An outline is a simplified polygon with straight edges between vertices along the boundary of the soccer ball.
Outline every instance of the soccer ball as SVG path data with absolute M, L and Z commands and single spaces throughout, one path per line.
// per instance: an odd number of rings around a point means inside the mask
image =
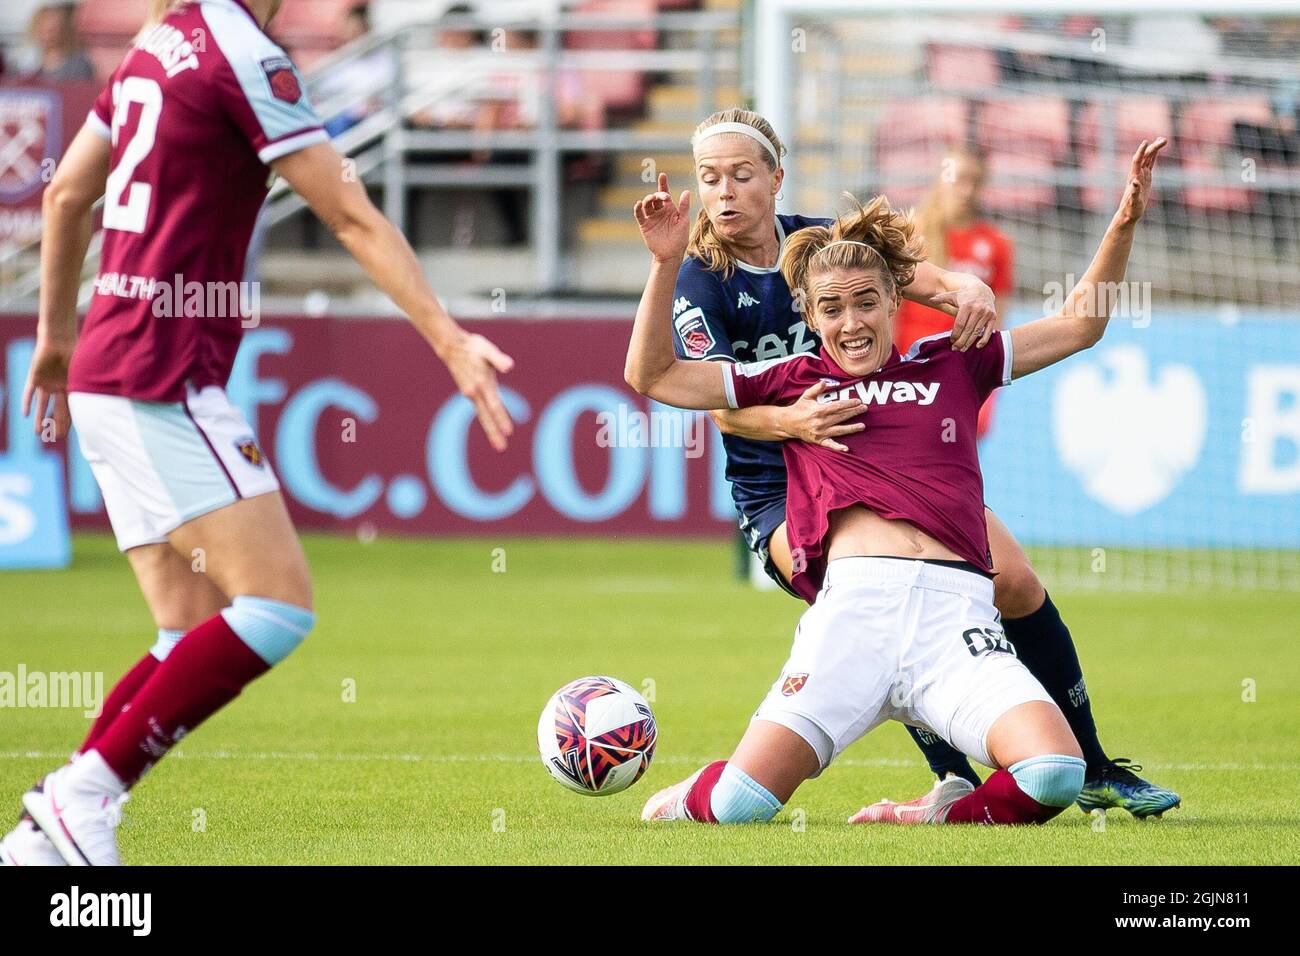
M 641 777 L 653 756 L 657 735 L 654 716 L 644 697 L 628 684 L 608 676 L 588 676 L 569 682 L 553 695 L 542 712 L 538 726 L 538 743 L 543 762 L 553 777 L 565 787 L 580 794 L 602 796 L 624 791 Z

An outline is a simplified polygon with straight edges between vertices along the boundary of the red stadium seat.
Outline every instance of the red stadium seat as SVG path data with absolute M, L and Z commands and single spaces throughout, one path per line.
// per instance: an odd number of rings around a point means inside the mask
M 877 161 L 876 184 L 878 191 L 886 195 L 894 207 L 904 209 L 918 205 L 938 177 L 945 150 L 944 144 L 936 143 L 931 146 L 916 146 L 879 152 Z
M 1054 208 L 1056 204 L 1056 189 L 1050 182 L 1056 165 L 1045 157 L 1012 152 L 992 152 L 987 155 L 986 180 L 980 204 L 987 211 L 999 213 L 1035 213 Z M 997 180 L 1011 180 L 1001 185 Z
M 1070 129 L 1068 104 L 1064 98 L 1031 96 L 987 102 L 980 107 L 977 128 L 977 140 L 986 152 L 1014 154 L 1045 160 L 1049 164 L 1060 163 L 1065 157 L 1069 149 Z
M 1233 124 L 1239 121 L 1265 125 L 1273 120 L 1269 100 L 1263 97 L 1233 97 L 1192 102 L 1183 107 L 1180 117 L 1178 145 L 1182 156 L 1182 168 L 1189 173 L 1240 173 L 1240 159 L 1233 150 Z M 1189 209 L 1212 213 L 1250 212 L 1255 206 L 1256 191 L 1245 185 L 1226 185 L 1185 186 L 1182 191 L 1183 200 Z
M 1132 155 L 1141 141 L 1163 135 L 1172 137 L 1173 124 L 1170 104 L 1163 97 L 1153 96 L 1119 100 L 1105 103 L 1091 102 L 1085 105 L 1079 117 L 1079 157 L 1081 170 L 1086 173 L 1104 175 L 1113 170 L 1112 185 L 1104 187 L 1088 186 L 1080 191 L 1084 208 L 1094 211 L 1110 207 L 1118 197 L 1118 192 Z M 1103 133 L 1108 127 L 1111 132 L 1113 150 L 1108 155 L 1104 150 Z M 1152 203 L 1159 202 L 1158 193 L 1152 193 Z
M 877 128 L 877 154 L 882 157 L 892 153 L 923 148 L 933 150 L 959 145 L 965 141 L 967 105 L 964 100 L 951 97 L 930 98 L 894 101 Z
M 582 70 L 584 86 L 599 97 L 606 109 L 625 110 L 640 110 L 646 94 L 646 83 L 643 73 L 634 70 L 602 71 Z M 572 50 L 651 50 L 657 47 L 658 38 L 655 30 L 630 27 L 617 30 L 585 30 L 569 31 L 564 38 L 564 48 Z M 657 10 L 656 0 L 584 0 L 571 8 L 570 13 L 591 15 L 652 16 Z
M 1181 110 L 1179 130 L 1179 146 L 1184 156 L 1196 155 L 1205 156 L 1232 145 L 1233 140 L 1233 123 L 1239 121 L 1261 124 L 1272 122 L 1272 112 L 1268 99 L 1263 97 L 1233 97 L 1235 98 L 1206 100 L 1190 103 Z
M 1189 209 L 1212 213 L 1236 212 L 1242 213 L 1251 211 L 1255 206 L 1256 191 L 1243 185 L 1189 185 L 1182 189 L 1183 200 Z M 1216 173 L 1222 176 L 1225 171 L 1239 172 L 1239 166 L 1228 165 L 1206 156 L 1193 154 L 1183 156 L 1182 169 L 1189 174 L 1204 173 Z
M 1001 73 L 995 53 L 987 48 L 938 44 L 932 44 L 927 47 L 927 73 L 931 86 L 940 90 L 996 87 L 1000 81 Z

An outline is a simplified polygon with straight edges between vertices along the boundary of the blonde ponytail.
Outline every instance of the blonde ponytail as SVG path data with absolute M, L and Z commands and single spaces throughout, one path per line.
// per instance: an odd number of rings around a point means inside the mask
M 852 270 L 877 269 L 883 274 L 892 291 L 898 291 L 912 282 L 917 264 L 925 259 L 925 244 L 911 215 L 894 210 L 885 196 L 878 196 L 865 207 L 849 194 L 857 210 L 840 217 L 829 226 L 806 227 L 787 237 L 779 266 L 796 302 L 808 302 L 811 293 L 810 282 L 818 274 L 838 269 Z

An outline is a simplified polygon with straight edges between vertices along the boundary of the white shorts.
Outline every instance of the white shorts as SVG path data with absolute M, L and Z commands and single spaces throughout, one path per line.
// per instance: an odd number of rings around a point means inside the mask
M 120 550 L 166 541 L 166 536 L 185 522 L 239 500 L 278 490 L 280 485 L 241 412 L 232 405 L 221 387 L 211 385 L 199 391 L 188 390 L 185 402 L 161 403 L 86 392 L 70 393 L 69 404 L 80 447 L 98 483 Z
M 959 750 L 986 766 L 994 766 L 987 750 L 987 735 L 994 722 L 1011 708 L 1030 701 L 1051 702 L 1051 698 L 1020 661 L 1006 639 L 993 600 L 992 581 L 972 571 L 918 561 L 853 556 L 829 562 L 823 589 L 799 623 L 789 660 L 754 717 L 788 726 L 816 750 L 823 770 L 844 749 L 889 718 L 937 733 Z

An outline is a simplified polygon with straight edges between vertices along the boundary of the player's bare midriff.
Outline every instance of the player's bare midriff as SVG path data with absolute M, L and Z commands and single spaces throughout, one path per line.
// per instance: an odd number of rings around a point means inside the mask
M 964 561 L 959 555 L 908 521 L 884 518 L 859 504 L 830 513 L 826 540 L 827 560 L 852 556 L 883 556 L 933 560 Z

